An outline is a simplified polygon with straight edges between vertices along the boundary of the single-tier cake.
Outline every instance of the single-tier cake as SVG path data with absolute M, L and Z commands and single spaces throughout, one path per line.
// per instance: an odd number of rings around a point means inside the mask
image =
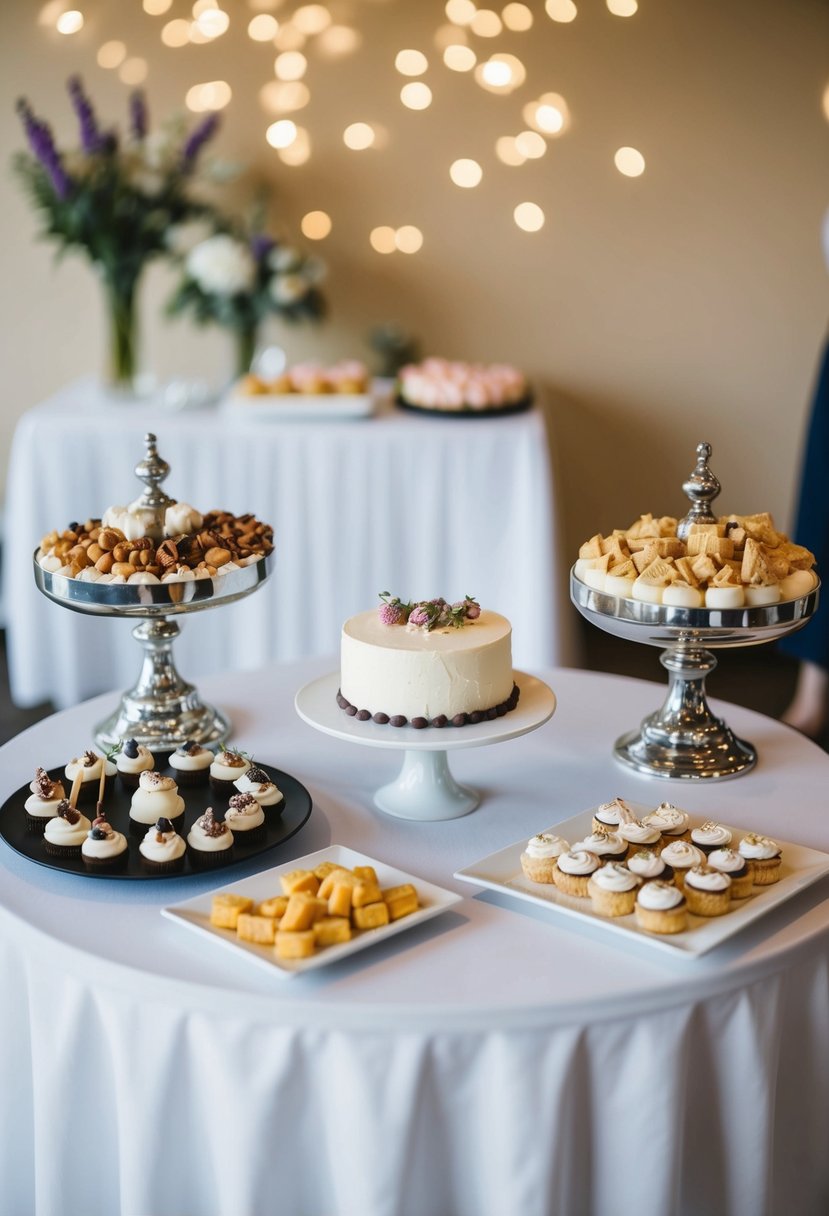
M 471 598 L 452 605 L 441 599 L 406 605 L 385 595 L 380 610 L 369 610 L 346 620 L 341 639 L 341 684 L 337 702 L 350 716 L 396 726 L 459 726 L 501 716 L 517 705 L 518 691 L 513 679 L 510 622 L 500 614 L 482 609 Z

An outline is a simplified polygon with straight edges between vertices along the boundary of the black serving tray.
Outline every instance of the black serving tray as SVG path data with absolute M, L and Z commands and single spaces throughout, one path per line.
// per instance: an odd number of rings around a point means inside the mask
M 88 870 L 80 857 L 60 859 L 46 853 L 42 835 L 27 831 L 24 803 L 31 792 L 27 783 L 7 798 L 0 808 L 0 836 L 8 846 L 28 860 L 51 869 L 93 878 L 153 880 L 163 878 L 185 878 L 189 876 L 219 875 L 260 855 L 270 853 L 297 833 L 307 821 L 312 811 L 312 799 L 307 789 L 292 776 L 257 760 L 257 767 L 263 767 L 284 795 L 283 802 L 274 808 L 265 808 L 266 837 L 264 841 L 254 845 L 240 843 L 240 833 L 234 837 L 234 860 L 213 869 L 193 869 L 187 856 L 182 871 L 157 874 L 146 871 L 141 862 L 139 847 L 142 836 L 130 834 L 129 811 L 133 789 L 127 789 L 117 776 L 105 797 L 104 810 L 111 825 L 128 839 L 128 857 L 126 867 L 116 872 Z M 185 802 L 183 833 L 185 837 L 193 823 L 209 806 L 226 808 L 229 795 L 218 795 L 206 781 L 198 786 L 180 786 L 179 791 Z M 94 818 L 96 803 L 79 801 L 79 809 L 90 819 Z M 53 780 L 61 779 L 66 785 L 63 769 L 52 769 L 49 774 Z M 163 772 L 166 766 L 156 757 L 157 769 Z
M 412 414 L 466 420 L 504 417 L 519 414 L 527 411 L 532 407 L 534 399 L 532 395 L 528 395 L 518 401 L 508 404 L 483 408 L 478 408 L 470 406 L 463 406 L 455 408 L 445 408 L 418 406 L 411 403 L 397 394 L 394 399 L 396 407 Z

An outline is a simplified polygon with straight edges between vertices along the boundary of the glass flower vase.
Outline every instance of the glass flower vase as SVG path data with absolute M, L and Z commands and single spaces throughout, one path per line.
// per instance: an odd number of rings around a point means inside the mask
M 258 328 L 254 326 L 243 326 L 235 329 L 235 358 L 234 379 L 239 379 L 251 372 L 258 341 Z
M 137 388 L 138 362 L 138 346 L 137 277 L 127 276 L 105 272 L 103 276 L 107 314 L 108 342 L 106 373 L 106 387 L 114 397 L 135 397 Z

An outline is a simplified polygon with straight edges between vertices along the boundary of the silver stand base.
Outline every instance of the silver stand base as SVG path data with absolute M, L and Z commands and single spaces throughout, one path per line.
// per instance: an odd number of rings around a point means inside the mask
M 143 665 L 136 685 L 122 696 L 117 710 L 96 727 L 95 742 L 100 749 L 105 750 L 125 739 L 134 738 L 137 743 L 159 753 L 171 752 L 188 739 L 203 745 L 214 743 L 226 737 L 230 729 L 229 720 L 215 708 L 202 702 L 195 688 L 181 678 L 173 663 L 172 644 L 181 631 L 175 620 L 155 616 L 133 629 L 133 635 L 144 648 Z
M 615 742 L 614 755 L 620 762 L 642 774 L 667 779 L 725 779 L 746 772 L 756 764 L 757 752 L 751 744 L 738 739 L 723 720 L 713 716 L 705 696 L 705 678 L 716 667 L 717 661 L 711 652 L 700 647 L 680 645 L 662 652 L 659 660 L 669 673 L 669 691 L 662 708 L 642 722 L 640 730 L 627 733 Z

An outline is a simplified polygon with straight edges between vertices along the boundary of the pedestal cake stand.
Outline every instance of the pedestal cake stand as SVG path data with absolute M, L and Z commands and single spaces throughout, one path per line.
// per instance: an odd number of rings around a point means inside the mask
M 129 737 L 156 753 L 170 752 L 187 739 L 203 745 L 218 742 L 230 732 L 230 722 L 221 711 L 202 701 L 195 687 L 180 676 L 173 661 L 172 646 L 181 629 L 174 617 L 232 603 L 252 593 L 266 581 L 272 571 L 273 555 L 264 556 L 237 571 L 211 578 L 141 584 L 101 584 L 83 581 L 47 571 L 38 564 L 36 551 L 33 559 L 35 584 L 44 595 L 62 606 L 85 614 L 142 620 L 132 631 L 145 653 L 136 685 L 122 695 L 118 708 L 95 728 L 95 743 L 104 750 Z M 134 470 L 148 488 L 134 506 L 161 513 L 172 501 L 159 487 L 169 472 L 169 465 L 158 456 L 155 435 L 146 434 L 147 457 Z
M 484 746 L 516 738 L 538 728 L 553 716 L 557 700 L 551 689 L 536 677 L 516 671 L 513 676 L 521 691 L 517 708 L 501 718 L 456 728 L 451 726 L 419 730 L 409 725 L 400 728 L 359 721 L 346 715 L 335 702 L 339 686 L 339 671 L 307 683 L 296 695 L 295 706 L 300 717 L 315 729 L 339 739 L 372 747 L 403 751 L 403 765 L 395 780 L 377 790 L 373 800 L 379 809 L 398 818 L 420 821 L 448 820 L 466 815 L 479 805 L 480 795 L 474 790 L 456 782 L 449 769 L 447 753 L 452 750 Z
M 614 755 L 620 762 L 642 774 L 669 779 L 725 779 L 748 771 L 755 766 L 758 754 L 751 743 L 738 739 L 725 722 L 711 712 L 705 693 L 705 679 L 718 665 L 713 650 L 757 645 L 778 639 L 804 626 L 817 608 L 819 583 L 805 596 L 767 606 L 726 609 L 689 609 L 619 597 L 592 588 L 577 578 L 574 567 L 570 575 L 570 593 L 573 603 L 588 621 L 616 637 L 665 648 L 659 660 L 669 673 L 669 691 L 662 708 L 642 721 L 640 728 L 624 734 L 615 742 Z M 687 534 L 687 523 L 714 521 L 709 504 L 721 488 L 708 467 L 711 445 L 699 444 L 697 468 L 683 487 L 694 505 L 685 520 L 679 521 L 678 536 Z

